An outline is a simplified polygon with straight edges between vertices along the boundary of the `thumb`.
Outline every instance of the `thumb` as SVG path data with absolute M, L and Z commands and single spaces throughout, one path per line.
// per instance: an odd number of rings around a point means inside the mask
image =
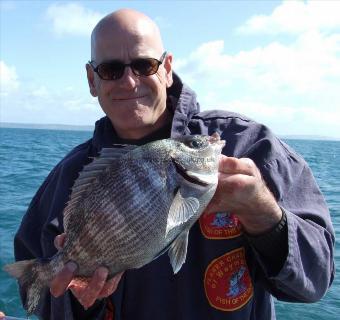
M 66 237 L 66 233 L 62 233 L 62 234 L 56 236 L 54 240 L 54 245 L 58 250 L 58 251 L 62 249 L 64 245 Z

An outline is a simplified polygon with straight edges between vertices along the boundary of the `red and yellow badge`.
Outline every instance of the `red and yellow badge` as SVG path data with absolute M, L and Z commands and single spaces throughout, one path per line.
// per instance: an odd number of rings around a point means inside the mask
M 242 231 L 241 230 L 241 225 L 236 216 L 230 213 L 225 212 L 221 212 L 211 213 L 204 212 L 199 220 L 201 231 L 204 236 L 209 239 L 227 239 L 236 237 L 240 235 Z
M 239 309 L 247 303 L 253 297 L 253 287 L 246 262 L 245 257 L 245 251 L 243 247 L 232 251 L 212 261 L 207 268 L 205 273 L 204 284 L 206 296 L 211 306 L 222 311 L 233 311 Z

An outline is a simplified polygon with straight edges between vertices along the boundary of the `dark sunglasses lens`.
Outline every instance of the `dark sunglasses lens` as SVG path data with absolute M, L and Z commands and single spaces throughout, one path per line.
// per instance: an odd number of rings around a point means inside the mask
M 117 62 L 113 62 L 115 63 L 104 63 L 99 65 L 98 68 L 98 73 L 101 78 L 107 80 L 115 80 L 121 78 L 124 72 L 125 67 L 124 64 Z
M 145 76 L 151 75 L 156 73 L 158 69 L 159 65 L 159 64 L 158 60 L 150 58 L 148 59 L 140 59 L 136 60 L 131 63 L 131 67 L 133 70 L 135 74 Z

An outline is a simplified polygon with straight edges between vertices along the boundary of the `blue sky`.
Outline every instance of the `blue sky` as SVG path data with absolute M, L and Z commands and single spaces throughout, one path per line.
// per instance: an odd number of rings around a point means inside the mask
M 84 65 L 89 59 L 91 30 L 99 19 L 114 10 L 125 7 L 135 8 L 154 18 L 160 27 L 166 49 L 174 54 L 174 68 L 181 78 L 197 92 L 202 110 L 213 109 L 224 109 L 242 113 L 269 126 L 278 134 L 311 134 L 340 138 L 340 1 L 149 1 L 1 1 L 0 32 L 0 122 L 90 125 L 103 114 L 96 100 L 89 95 Z

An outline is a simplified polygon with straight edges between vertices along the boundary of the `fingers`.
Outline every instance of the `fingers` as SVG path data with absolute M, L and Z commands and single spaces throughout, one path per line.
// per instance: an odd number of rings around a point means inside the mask
M 50 286 L 50 291 L 53 296 L 57 297 L 63 294 L 67 289 L 67 288 L 72 280 L 72 279 L 77 268 L 77 265 L 73 262 L 68 262 L 64 267 L 52 280 Z M 63 233 L 57 236 L 56 236 L 54 240 L 54 244 L 58 251 L 62 249 L 64 245 L 66 235 L 67 234 Z
M 240 158 L 240 159 L 232 157 L 220 156 L 219 167 L 218 185 L 213 198 L 206 209 L 208 212 L 212 211 L 232 211 L 238 212 L 248 210 L 248 206 L 255 205 L 252 201 L 256 201 L 255 197 L 259 190 L 261 190 L 263 186 L 263 182 L 261 174 L 255 163 L 250 158 Z
M 95 272 L 89 283 L 87 287 L 83 292 L 78 298 L 79 302 L 86 308 L 90 307 L 95 301 L 99 296 L 101 292 L 105 285 L 108 274 L 108 269 L 104 267 L 99 267 Z
M 106 282 L 100 293 L 98 297 L 99 299 L 107 297 L 113 293 L 117 288 L 120 280 L 123 274 L 123 272 L 121 272 L 111 279 Z
M 238 159 L 238 158 L 222 156 L 220 159 L 219 166 L 219 170 L 221 173 L 228 174 L 240 174 L 254 176 L 258 174 L 258 170 L 255 164 L 251 159 L 247 158 L 242 158 Z
M 58 297 L 64 293 L 67 289 L 71 290 L 73 294 L 83 306 L 86 309 L 93 305 L 96 299 L 100 299 L 111 295 L 116 289 L 123 273 L 124 272 L 118 274 L 110 280 L 106 281 L 108 276 L 108 269 L 104 267 L 99 267 L 91 278 L 86 278 L 74 277 L 75 272 L 77 269 L 77 264 L 71 261 L 64 266 L 64 268 L 52 279 L 50 286 L 50 292 L 54 297 Z M 55 237 L 54 242 L 55 247 L 60 251 L 63 247 L 65 242 L 66 234 L 64 233 Z
M 120 280 L 123 274 L 123 271 L 114 277 L 106 281 L 103 286 L 98 295 L 97 294 L 98 290 L 93 290 L 91 282 L 95 282 L 98 280 L 92 280 L 92 278 L 77 277 L 73 279 L 68 287 L 71 290 L 73 294 L 84 307 L 88 308 L 93 304 L 96 299 L 101 299 L 109 296 L 114 293 L 118 286 Z M 92 291 L 85 294 L 84 292 L 88 290 Z M 92 294 L 92 298 L 88 296 Z
M 73 261 L 67 263 L 61 271 L 55 276 L 51 282 L 50 286 L 50 290 L 51 294 L 55 297 L 58 297 L 64 293 L 67 289 L 74 276 L 74 274 L 77 268 L 77 263 L 76 265 Z
M 58 250 L 58 251 L 62 249 L 64 245 L 66 236 L 66 233 L 63 233 L 55 237 L 54 241 L 54 245 Z

